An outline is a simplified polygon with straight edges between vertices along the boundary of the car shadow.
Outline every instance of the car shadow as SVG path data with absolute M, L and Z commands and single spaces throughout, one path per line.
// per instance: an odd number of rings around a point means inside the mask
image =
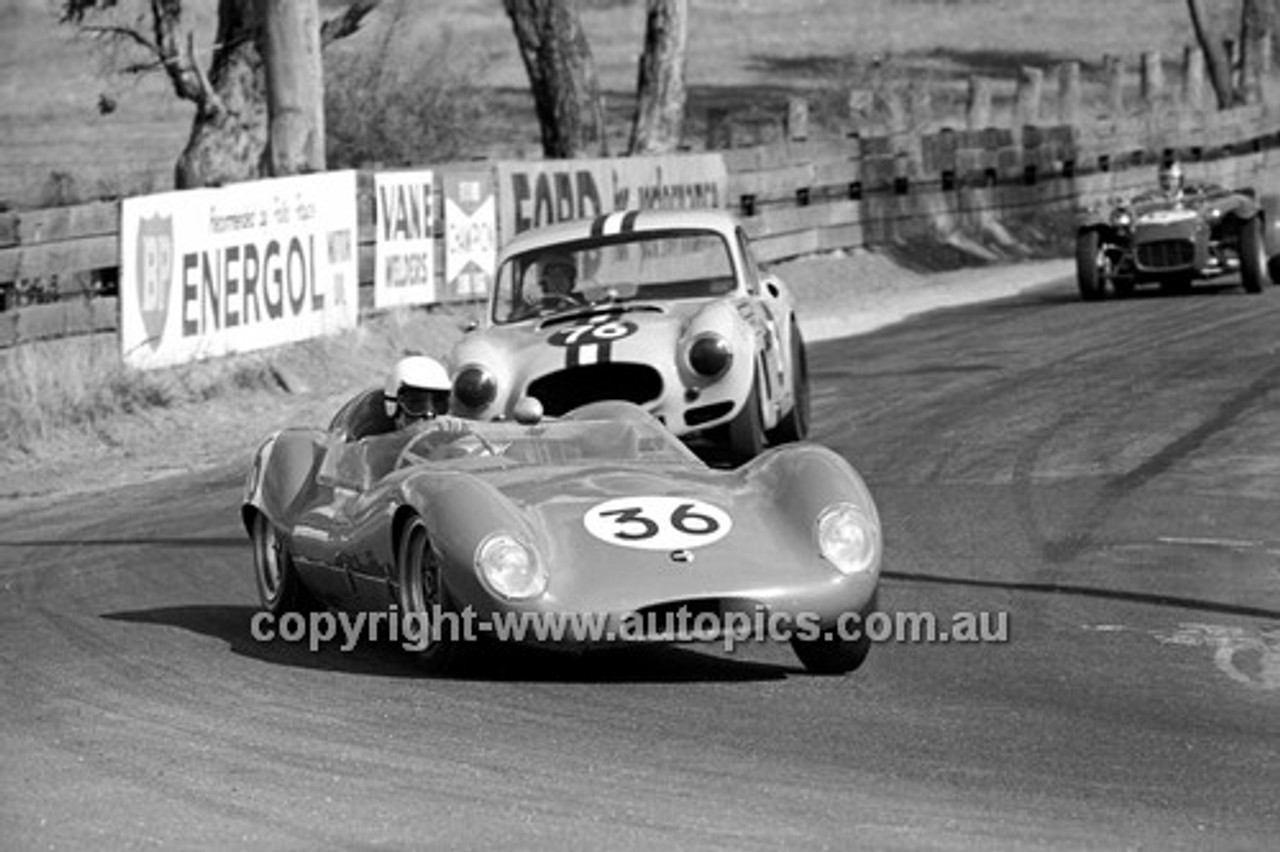
M 490 641 L 466 645 L 457 664 L 445 677 L 427 672 L 413 653 L 383 636 L 378 641 L 360 640 L 344 651 L 341 628 L 336 637 L 312 650 L 306 641 L 286 641 L 278 637 L 263 641 L 254 637 L 250 622 L 260 610 L 250 605 L 192 605 L 103 613 L 102 619 L 136 625 L 173 627 L 224 641 L 234 654 L 278 666 L 390 678 L 443 678 L 477 681 L 572 683 L 583 682 L 651 683 L 779 680 L 804 671 L 799 665 L 788 666 L 730 658 L 712 644 L 705 648 L 656 644 L 564 651 Z

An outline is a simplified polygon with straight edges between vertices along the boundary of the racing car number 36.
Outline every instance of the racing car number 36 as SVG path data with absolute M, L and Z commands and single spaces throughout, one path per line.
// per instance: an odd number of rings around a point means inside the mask
M 724 510 L 703 501 L 689 498 L 662 496 L 637 496 L 610 500 L 596 505 L 585 513 L 583 520 L 586 530 L 598 539 L 617 546 L 653 550 L 690 549 L 711 544 L 726 536 L 732 527 L 732 519 Z

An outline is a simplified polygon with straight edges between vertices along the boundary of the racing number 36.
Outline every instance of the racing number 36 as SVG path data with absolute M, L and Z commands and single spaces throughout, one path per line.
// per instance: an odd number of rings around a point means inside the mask
M 660 496 L 642 496 L 610 500 L 592 507 L 584 516 L 584 526 L 593 536 L 616 546 L 657 550 L 686 549 L 708 545 L 724 537 L 733 525 L 730 516 L 718 507 L 696 499 Z

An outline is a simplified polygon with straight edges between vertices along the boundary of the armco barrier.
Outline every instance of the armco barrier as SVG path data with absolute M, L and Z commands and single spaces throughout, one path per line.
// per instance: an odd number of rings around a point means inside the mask
M 765 262 L 827 251 L 878 245 L 917 236 L 983 228 L 1033 209 L 1071 210 L 1111 194 L 1152 185 L 1156 162 L 1168 155 L 1182 158 L 1192 178 L 1257 189 L 1260 195 L 1280 194 L 1280 113 L 1252 106 L 1221 112 L 1168 111 L 1077 127 L 1065 125 L 942 131 L 924 135 L 894 134 L 815 141 L 789 141 L 721 151 L 727 174 L 726 206 L 740 213 Z M 0 213 L 0 349 L 28 341 L 115 330 L 114 290 L 120 258 L 120 202 L 102 202 L 73 207 Z M 358 213 L 362 311 L 370 310 L 374 229 L 369 172 L 361 173 Z M 500 163 L 431 166 L 438 176 L 456 170 L 500 169 Z M 25 305 L 33 288 L 43 300 L 56 293 L 50 304 Z M 445 247 L 437 242 L 436 261 L 442 266 Z

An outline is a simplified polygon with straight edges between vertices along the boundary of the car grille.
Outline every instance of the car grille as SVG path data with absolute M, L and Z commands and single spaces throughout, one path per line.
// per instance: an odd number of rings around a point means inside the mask
M 1175 239 L 1141 243 L 1136 248 L 1138 267 L 1143 270 L 1166 270 L 1186 268 L 1194 263 L 1195 255 L 1195 246 L 1190 240 Z
M 644 405 L 657 401 L 663 393 L 662 377 L 657 370 L 647 365 L 628 363 L 606 363 L 567 368 L 538 378 L 529 385 L 528 394 L 540 400 L 547 416 L 560 416 L 575 408 L 589 403 L 608 400 L 622 400 Z

